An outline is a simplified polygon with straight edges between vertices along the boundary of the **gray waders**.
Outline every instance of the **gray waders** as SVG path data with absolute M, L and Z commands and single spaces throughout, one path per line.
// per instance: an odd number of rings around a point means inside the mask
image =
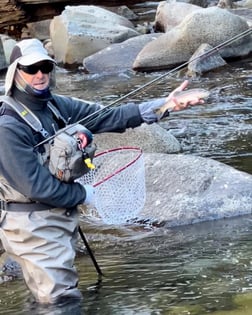
M 4 248 L 11 258 L 17 261 L 21 266 L 26 284 L 38 302 L 43 303 L 57 303 L 60 299 L 65 297 L 81 299 L 81 294 L 77 287 L 78 281 L 78 276 L 74 265 L 75 253 L 75 249 L 78 233 L 78 214 L 77 210 L 72 212 L 68 217 L 65 209 L 56 208 L 51 210 L 24 212 L 26 211 L 2 211 L 1 220 L 0 236 Z

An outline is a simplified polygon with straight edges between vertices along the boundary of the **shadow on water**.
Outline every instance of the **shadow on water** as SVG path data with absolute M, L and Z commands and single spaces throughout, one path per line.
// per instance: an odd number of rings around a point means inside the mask
M 21 280 L 7 283 L 0 287 L 1 299 L 0 314 L 65 314 L 101 314 L 105 315 L 120 314 L 171 314 L 175 315 L 188 314 L 200 315 L 214 313 L 218 310 L 227 311 L 238 310 L 246 306 L 251 296 L 252 280 L 251 276 L 252 234 L 251 215 L 236 218 L 175 228 L 164 228 L 126 226 L 117 227 L 113 226 L 100 227 L 90 223 L 85 226 L 85 231 L 94 250 L 96 258 L 105 275 L 101 283 L 97 284 L 97 275 L 89 257 L 81 252 L 78 256 L 76 262 L 80 277 L 79 287 L 83 293 L 84 299 L 80 305 L 75 303 L 66 305 L 46 307 L 35 305 L 30 301 L 30 297 Z M 108 240 L 103 243 L 101 235 Z
M 75 261 L 81 278 L 79 285 L 84 297 L 82 305 L 67 305 L 47 308 L 39 307 L 33 304 L 29 293 L 20 278 L 0 285 L 0 314 L 85 314 L 120 315 L 191 314 L 195 315 L 212 314 L 238 314 L 240 309 L 246 309 L 252 296 L 252 278 L 251 274 L 252 240 L 251 215 L 237 218 L 203 223 L 185 227 L 173 228 L 146 226 L 110 226 L 84 221 L 84 229 L 97 260 L 105 275 L 102 282 L 97 286 L 97 276 L 90 258 L 81 251 Z M 193 154 L 213 158 L 252 174 L 252 132 L 251 125 L 252 119 L 251 92 L 251 60 L 244 62 L 236 62 L 217 72 L 210 73 L 200 78 L 191 79 L 190 87 L 203 87 L 211 91 L 211 96 L 205 105 L 195 107 L 173 115 L 159 125 L 171 131 L 181 143 L 185 154 Z M 128 72 L 117 75 L 97 76 L 85 75 L 80 71 L 73 72 L 57 69 L 57 92 L 107 104 L 161 74 L 139 74 Z M 181 82 L 182 78 L 176 77 L 162 81 L 154 88 L 143 91 L 132 100 L 148 99 L 155 97 L 164 96 Z M 0 84 L 3 90 L 3 77 Z
M 90 278 L 92 272 L 95 280 L 94 267 L 87 261 L 88 257 L 79 258 L 78 264 L 81 269 L 80 280 L 80 285 L 83 289 L 85 301 L 84 305 L 85 314 L 102 314 L 122 314 L 194 314 L 200 315 L 210 313 L 219 310 L 230 310 L 236 307 L 234 298 L 239 293 L 250 292 L 252 284 L 251 271 L 251 256 L 252 252 L 251 229 L 251 216 L 228 219 L 177 228 L 168 229 L 164 227 L 138 230 L 138 237 L 127 235 L 126 230 L 130 231 L 130 227 L 125 228 L 125 237 L 122 236 L 122 226 L 119 235 L 116 228 L 109 227 L 105 232 L 107 239 L 113 239 L 113 243 L 105 242 L 103 248 L 98 249 L 96 257 L 102 268 L 105 275 L 99 290 L 89 290 Z M 86 230 L 90 239 L 96 239 L 94 226 L 89 230 L 87 226 Z M 143 237 L 139 236 L 143 232 Z

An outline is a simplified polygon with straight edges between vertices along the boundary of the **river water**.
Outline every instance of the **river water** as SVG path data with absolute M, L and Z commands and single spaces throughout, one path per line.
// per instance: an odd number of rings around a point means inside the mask
M 21 278 L 0 284 L 0 314 L 22 315 L 27 314 L 48 314 L 149 315 L 203 315 L 207 314 L 220 315 L 252 314 L 252 217 L 248 215 L 229 219 L 202 223 L 190 226 L 170 228 L 141 225 L 106 225 L 89 218 L 82 217 L 82 224 L 86 237 L 105 276 L 99 281 L 93 264 L 80 240 L 76 263 L 80 278 L 79 286 L 85 299 L 79 305 L 65 305 L 54 307 L 38 307 L 33 301 Z M 252 111 L 251 100 L 252 94 L 251 59 L 231 63 L 226 67 L 190 80 L 190 87 L 203 87 L 211 91 L 211 96 L 205 105 L 197 106 L 175 114 L 160 123 L 162 127 L 171 131 L 181 143 L 185 154 L 198 155 L 215 159 L 252 174 Z M 161 73 L 144 74 L 129 72 L 111 75 L 86 75 L 80 70 L 70 71 L 58 67 L 56 92 L 95 101 L 101 102 L 106 105 L 160 75 Z M 136 101 L 167 95 L 167 93 L 181 83 L 184 77 L 168 77 L 158 84 L 129 99 Z M 0 90 L 3 91 L 4 75 L 0 76 Z
M 83 250 L 83 243 L 79 243 L 79 253 L 76 261 L 80 276 L 80 287 L 85 299 L 80 306 L 70 310 L 66 307 L 39 309 L 32 303 L 30 295 L 21 278 L 0 285 L 0 314 L 75 314 L 127 315 L 132 314 L 146 315 L 163 314 L 191 314 L 195 315 L 212 314 L 251 314 L 252 284 L 252 234 L 251 215 L 236 218 L 198 224 L 191 226 L 171 228 L 135 225 L 110 226 L 82 217 L 84 231 L 97 260 L 105 276 L 100 284 L 90 257 Z M 207 103 L 175 114 L 161 123 L 164 128 L 171 130 L 181 143 L 185 154 L 193 154 L 213 158 L 252 174 L 252 154 L 251 59 L 231 63 L 225 68 L 190 80 L 190 87 L 203 87 L 210 90 L 211 95 Z M 160 73 L 140 74 L 129 72 L 113 75 L 84 75 L 81 70 L 69 71 L 58 68 L 56 92 L 108 104 L 112 101 L 160 75 Z M 182 81 L 184 77 L 166 78 L 159 84 L 134 97 L 135 101 L 166 95 Z M 3 89 L 4 76 L 1 76 L 0 89 Z

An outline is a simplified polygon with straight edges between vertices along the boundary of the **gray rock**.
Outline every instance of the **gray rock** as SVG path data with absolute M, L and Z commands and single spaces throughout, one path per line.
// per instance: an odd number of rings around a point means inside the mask
M 11 259 L 5 252 L 0 255 L 0 284 L 6 282 L 17 279 L 22 277 L 21 267 L 20 266 L 17 262 L 12 259 Z
M 207 44 L 202 44 L 193 55 L 189 60 L 187 75 L 192 76 L 200 75 L 205 72 L 222 67 L 227 64 L 225 60 L 221 57 L 219 53 L 213 52 L 213 47 Z M 206 53 L 209 52 L 209 54 Z M 205 57 L 200 57 L 203 56 Z
M 127 19 L 107 10 L 94 6 L 67 6 L 61 15 L 54 17 L 50 25 L 50 35 L 53 45 L 55 58 L 57 62 L 70 65 L 77 64 L 81 64 L 84 58 L 114 43 L 122 42 L 131 37 L 139 35 L 139 33 L 134 29 L 134 25 Z
M 30 37 L 34 37 L 42 41 L 46 40 L 51 37 L 50 36 L 49 28 L 50 28 L 51 19 L 46 19 L 48 20 L 45 20 L 37 22 L 27 23 L 26 27 L 27 27 L 25 31 L 29 34 L 26 34 Z
M 252 6 L 251 4 L 251 8 L 246 8 L 246 5 L 245 8 L 239 7 L 239 1 L 234 3 L 238 7 L 234 9 L 227 9 L 232 13 L 238 15 L 246 20 L 250 28 L 252 25 Z
M 139 147 L 145 152 L 170 153 L 177 153 L 181 151 L 181 146 L 177 139 L 168 131 L 156 124 L 149 125 L 145 124 L 140 125 L 142 126 L 132 129 L 127 129 L 123 134 L 117 133 L 106 133 L 98 134 L 94 135 L 94 141 L 97 145 L 98 151 L 102 151 L 123 146 L 130 146 Z
M 7 45 L 3 44 L 6 43 L 6 36 L 3 36 L 3 34 L 0 38 L 0 70 L 3 70 L 7 68 L 7 63 L 9 58 L 8 53 Z
M 157 9 L 154 24 L 154 29 L 158 32 L 166 32 L 181 23 L 186 16 L 199 9 L 203 9 L 199 6 L 188 3 L 183 2 L 165 1 L 161 1 L 158 6 Z
M 237 7 L 243 7 L 248 9 L 252 9 L 252 1 L 250 0 L 242 0 L 240 1 L 236 1 L 235 4 Z
M 126 6 L 124 5 L 120 6 L 103 6 L 104 9 L 111 11 L 115 13 L 128 19 L 129 20 L 136 20 L 138 17 L 138 15 L 136 14 L 130 9 Z
M 116 72 L 121 72 L 127 70 L 131 70 L 135 59 L 137 55 L 146 44 L 151 41 L 154 40 L 162 34 L 146 34 L 131 38 L 127 40 L 122 43 L 113 44 L 88 57 L 84 58 L 83 63 L 84 68 L 85 72 L 92 73 L 100 73 L 105 72 L 109 73 Z
M 193 224 L 199 222 L 208 221 L 248 214 L 252 213 L 252 175 L 237 170 L 232 167 L 219 162 L 212 159 L 188 155 L 178 154 L 148 153 L 144 153 L 145 169 L 146 197 L 146 202 L 142 204 L 142 210 L 130 221 L 135 222 L 146 222 L 158 224 L 164 224 L 168 227 Z M 100 220 L 99 214 L 95 208 L 81 207 L 81 211 L 85 214 Z M 117 216 L 115 224 L 120 221 L 120 213 L 117 212 Z M 113 225 L 113 218 L 105 218 Z M 116 189 L 120 192 L 120 187 L 111 187 L 111 189 Z M 121 217 L 125 215 L 122 210 Z M 119 179 L 116 185 L 120 185 Z
M 198 48 L 203 43 L 207 43 L 214 47 L 249 29 L 247 22 L 242 18 L 237 15 L 233 14 L 226 10 L 215 7 L 211 7 L 204 9 L 200 9 L 186 16 L 184 20 L 176 27 L 172 29 L 158 38 L 153 42 L 148 43 L 138 55 L 133 65 L 133 69 L 138 71 L 163 69 L 171 67 L 177 64 L 186 62 Z M 222 58 L 240 56 L 244 56 L 248 54 L 252 51 L 252 38 L 250 34 L 235 41 L 231 45 L 223 47 L 220 51 Z
M 211 159 L 181 154 L 175 155 L 157 154 L 145 154 L 146 176 L 146 184 L 147 196 L 145 205 L 138 218 L 154 221 L 165 222 L 169 226 L 183 225 L 229 217 L 247 214 L 252 212 L 252 175 L 237 170 L 232 167 Z

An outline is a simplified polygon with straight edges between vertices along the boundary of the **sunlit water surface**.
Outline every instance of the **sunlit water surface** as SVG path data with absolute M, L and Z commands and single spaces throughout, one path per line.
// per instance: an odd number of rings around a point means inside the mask
M 87 314 L 118 315 L 192 314 L 196 315 L 211 314 L 252 314 L 252 238 L 251 215 L 235 218 L 170 229 L 171 228 L 134 225 L 128 226 L 108 226 L 90 219 L 82 218 L 84 230 L 105 277 L 99 282 L 92 262 L 87 254 L 81 250 L 83 246 L 80 240 L 79 247 L 81 251 L 76 260 L 80 276 L 79 286 L 85 298 L 80 306 L 36 307 L 21 278 L 0 285 L 0 314 Z M 179 113 L 173 114 L 159 125 L 171 130 L 181 143 L 185 154 L 193 154 L 213 158 L 252 174 L 252 151 L 251 60 L 233 63 L 221 70 L 191 80 L 190 87 L 203 87 L 210 90 L 211 96 L 205 105 L 194 107 Z M 58 68 L 57 73 L 57 85 L 56 92 L 99 102 L 106 105 L 160 75 L 160 73 L 140 74 L 129 72 L 113 75 L 85 75 L 80 71 L 68 71 Z M 137 101 L 165 95 L 183 81 L 183 77 L 167 78 L 158 84 L 127 100 Z M 3 92 L 3 75 L 0 82 L 0 88 Z

